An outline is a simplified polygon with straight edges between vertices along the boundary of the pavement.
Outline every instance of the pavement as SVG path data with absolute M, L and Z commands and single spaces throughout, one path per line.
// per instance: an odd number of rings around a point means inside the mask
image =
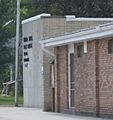
M 18 107 L 19 108 L 11 107 L 0 107 L 0 120 L 110 120 L 108 119 L 97 118 L 89 117 L 80 116 L 72 115 L 58 113 L 44 112 L 43 113 L 41 109 L 34 108 L 30 108 Z

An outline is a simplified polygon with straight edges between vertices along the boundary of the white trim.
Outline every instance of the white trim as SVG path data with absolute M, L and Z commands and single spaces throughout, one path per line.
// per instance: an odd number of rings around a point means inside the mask
M 87 41 L 84 41 L 84 53 L 87 53 Z
M 66 15 L 65 18 L 66 16 L 66 21 L 74 21 L 75 19 L 75 15 Z
M 71 106 L 71 92 L 70 79 L 70 54 L 73 53 L 74 53 L 74 44 L 69 44 L 68 47 L 68 98 L 69 104 L 69 108 L 73 108 Z
M 113 22 L 111 23 L 109 23 L 105 24 L 90 28 L 83 29 L 78 31 L 76 31 L 73 33 L 66 35 L 61 36 L 59 37 L 51 38 L 47 40 L 40 41 L 40 43 L 44 45 L 44 47 L 51 47 L 60 46 L 72 43 L 77 43 L 81 42 L 88 41 L 96 39 L 100 39 L 109 37 L 113 37 Z
M 41 18 L 43 16 L 51 16 L 51 14 L 44 13 L 39 15 L 38 15 L 27 19 L 22 21 L 22 25 L 23 24 L 34 21 Z
M 85 18 L 83 17 L 77 18 L 73 15 L 71 16 L 66 16 L 66 21 L 96 21 L 94 22 L 99 21 L 104 21 L 102 22 L 106 21 L 110 21 L 108 22 L 113 21 L 113 18 Z

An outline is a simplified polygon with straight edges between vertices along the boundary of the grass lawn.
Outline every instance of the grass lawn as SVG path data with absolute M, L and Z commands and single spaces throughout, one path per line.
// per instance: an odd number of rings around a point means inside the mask
M 14 105 L 14 97 L 10 96 L 1 96 L 0 94 L 0 105 Z M 23 104 L 23 97 L 19 97 L 19 104 Z

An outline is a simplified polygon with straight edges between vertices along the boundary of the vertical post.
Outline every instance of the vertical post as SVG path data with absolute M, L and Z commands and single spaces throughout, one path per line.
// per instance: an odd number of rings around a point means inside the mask
M 13 71 L 12 64 L 10 64 L 10 80 L 12 83 L 13 79 Z
M 17 0 L 17 15 L 16 28 L 16 54 L 15 58 L 16 56 L 15 61 L 15 106 L 18 106 L 18 52 L 19 38 L 19 34 L 20 20 L 20 0 Z
M 84 41 L 84 53 L 87 53 L 87 48 L 88 50 L 87 45 L 87 41 Z

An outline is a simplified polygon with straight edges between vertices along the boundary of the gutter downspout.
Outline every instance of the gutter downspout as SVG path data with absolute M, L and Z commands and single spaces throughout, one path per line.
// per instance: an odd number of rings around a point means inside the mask
M 53 60 L 55 60 L 55 54 L 54 53 L 50 51 L 45 48 L 44 49 L 44 44 L 40 42 L 39 42 L 41 46 L 41 50 L 44 52 L 45 52 L 53 57 Z M 56 88 L 52 87 L 53 101 L 52 105 L 53 103 L 52 107 L 52 111 L 55 112 L 55 95 L 54 97 L 55 93 L 55 89 Z M 52 82 L 53 84 L 51 85 L 55 84 L 55 70 L 53 74 L 49 73 L 52 75 Z M 51 66 L 54 67 L 54 64 Z M 56 69 L 54 68 L 53 68 L 54 70 Z M 53 75 L 54 73 L 54 77 Z M 43 54 L 42 53 L 42 55 L 43 55 Z M 45 110 L 45 107 L 44 108 Z

